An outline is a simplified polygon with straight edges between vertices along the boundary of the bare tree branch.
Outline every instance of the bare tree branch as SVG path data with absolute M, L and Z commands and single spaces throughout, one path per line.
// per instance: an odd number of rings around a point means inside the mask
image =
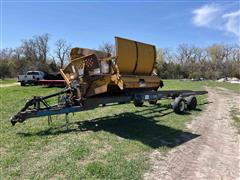
M 114 53 L 114 45 L 109 42 L 104 42 L 103 44 L 99 46 L 99 50 L 110 54 L 113 55 L 114 55 L 115 51 Z
M 56 56 L 60 63 L 60 67 L 63 68 L 64 64 L 69 57 L 69 55 L 71 47 L 72 46 L 68 45 L 66 41 L 62 39 L 58 39 L 60 40 L 57 40 L 56 45 L 55 43 L 56 47 L 55 52 Z

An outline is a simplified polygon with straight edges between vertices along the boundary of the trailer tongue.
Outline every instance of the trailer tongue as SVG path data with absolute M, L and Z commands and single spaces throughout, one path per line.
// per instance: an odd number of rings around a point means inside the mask
M 71 51 L 71 60 L 65 69 L 60 69 L 61 74 L 66 82 L 67 86 L 64 90 L 47 96 L 36 96 L 27 102 L 23 108 L 14 116 L 10 120 L 13 126 L 18 122 L 24 122 L 26 119 L 35 117 L 48 116 L 48 120 L 51 121 L 51 115 L 66 114 L 66 125 L 68 125 L 68 114 L 70 113 L 93 109 L 101 105 L 106 105 L 114 103 L 128 103 L 133 102 L 135 106 L 142 106 L 144 101 L 147 101 L 151 104 L 157 104 L 157 100 L 169 98 L 175 99 L 171 106 L 176 113 L 183 113 L 187 110 L 195 109 L 197 105 L 196 95 L 202 95 L 208 93 L 204 91 L 178 90 L 164 91 L 157 91 L 163 84 L 162 80 L 157 76 L 156 69 L 156 53 L 155 46 L 139 42 L 116 37 L 116 56 L 111 56 L 110 54 L 94 50 L 79 48 L 73 48 Z M 47 103 L 48 99 L 58 96 L 58 103 L 51 105 Z

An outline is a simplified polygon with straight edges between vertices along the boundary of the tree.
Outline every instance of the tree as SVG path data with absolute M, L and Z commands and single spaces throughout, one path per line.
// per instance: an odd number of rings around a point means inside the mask
M 114 45 L 108 42 L 104 42 L 103 44 L 99 46 L 99 50 L 110 54 L 113 55 L 114 55 L 115 51 L 114 53 Z
M 233 61 L 238 61 L 239 63 L 240 59 L 240 45 L 239 44 L 235 44 L 235 46 L 234 44 L 231 52 L 231 56 Z
M 13 58 L 18 61 L 20 61 L 22 53 L 22 49 L 18 47 L 14 49 L 14 53 Z
M 24 55 L 27 60 L 31 62 L 38 61 L 39 61 L 42 63 L 46 63 L 47 59 L 47 54 L 49 49 L 48 46 L 49 36 L 48 34 L 44 34 L 42 35 L 34 36 L 33 38 L 25 40 L 22 41 L 22 45 L 21 48 Z
M 163 74 L 166 75 L 166 72 L 164 71 L 168 71 L 168 67 L 170 67 L 166 65 L 168 64 L 172 61 L 172 57 L 170 52 L 169 49 L 162 48 L 158 48 L 156 52 L 156 59 L 158 71 L 158 73 L 161 77 Z
M 5 49 L 1 49 L 0 52 L 0 60 L 6 60 L 10 59 L 14 51 L 12 48 L 3 48 Z
M 10 72 L 8 63 L 5 61 L 0 61 L 0 78 L 3 79 L 7 77 L 11 77 L 11 72 Z
M 190 46 L 186 44 L 180 44 L 178 48 L 177 54 L 176 57 L 177 59 L 182 65 L 191 62 L 189 61 L 193 61 L 195 60 L 194 58 L 194 54 L 195 48 L 192 46 Z
M 49 34 L 45 33 L 47 34 L 44 34 L 39 36 L 35 36 L 35 39 L 34 40 L 37 48 L 39 59 L 41 62 L 46 63 L 47 59 L 47 55 L 49 48 L 48 49 Z
M 36 61 L 38 59 L 37 54 L 36 46 L 33 40 L 31 39 L 29 40 L 23 40 L 22 43 L 21 48 L 24 56 L 27 61 L 32 62 Z
M 55 51 L 56 55 L 56 56 L 60 63 L 60 68 L 63 68 L 65 62 L 69 57 L 71 46 L 66 43 L 68 42 L 64 41 L 66 40 L 61 39 L 57 40 L 56 45 L 55 43 L 56 47 Z

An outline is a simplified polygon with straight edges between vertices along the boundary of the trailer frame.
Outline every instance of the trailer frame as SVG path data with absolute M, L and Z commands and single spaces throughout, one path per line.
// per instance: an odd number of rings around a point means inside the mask
M 31 118 L 38 117 L 48 116 L 48 123 L 52 122 L 51 121 L 51 116 L 54 115 L 65 114 L 66 126 L 68 130 L 68 114 L 71 113 L 80 112 L 94 109 L 102 105 L 102 106 L 116 104 L 129 103 L 133 103 L 137 107 L 142 106 L 145 101 L 147 101 L 151 104 L 157 104 L 157 101 L 164 99 L 168 99 L 170 98 L 175 100 L 171 104 L 171 106 L 176 113 L 181 114 L 185 112 L 188 108 L 189 110 L 196 108 L 197 102 L 194 102 L 193 108 L 189 108 L 191 104 L 192 99 L 196 100 L 195 95 L 203 95 L 207 93 L 207 91 L 178 90 L 152 91 L 129 92 L 115 96 L 107 94 L 102 94 L 97 96 L 91 97 L 86 99 L 83 104 L 79 104 L 75 105 L 71 104 L 67 104 L 67 99 L 65 104 L 61 104 L 49 105 L 46 100 L 56 96 L 60 97 L 63 94 L 69 93 L 73 90 L 71 88 L 67 88 L 62 91 L 45 96 L 34 96 L 33 99 L 27 101 L 24 107 L 14 116 L 10 118 L 10 120 L 13 126 L 18 122 L 23 122 L 27 119 Z

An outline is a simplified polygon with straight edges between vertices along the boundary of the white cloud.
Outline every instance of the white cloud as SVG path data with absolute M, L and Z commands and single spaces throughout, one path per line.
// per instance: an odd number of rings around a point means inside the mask
M 210 26 L 213 21 L 216 20 L 219 15 L 221 11 L 221 8 L 218 6 L 214 4 L 208 4 L 194 10 L 193 12 L 194 16 L 193 19 L 193 23 L 197 26 L 201 26 L 206 27 Z
M 234 34 L 239 37 L 240 37 L 240 10 L 237 10 L 239 11 L 224 14 L 222 17 L 227 20 L 225 26 L 226 31 L 227 31 Z
M 216 4 L 207 4 L 203 6 L 192 11 L 193 15 L 194 13 L 193 20 L 193 24 L 198 27 L 202 27 L 214 29 L 229 33 L 234 35 L 240 38 L 240 10 L 233 12 L 226 12 L 227 8 L 220 6 Z

